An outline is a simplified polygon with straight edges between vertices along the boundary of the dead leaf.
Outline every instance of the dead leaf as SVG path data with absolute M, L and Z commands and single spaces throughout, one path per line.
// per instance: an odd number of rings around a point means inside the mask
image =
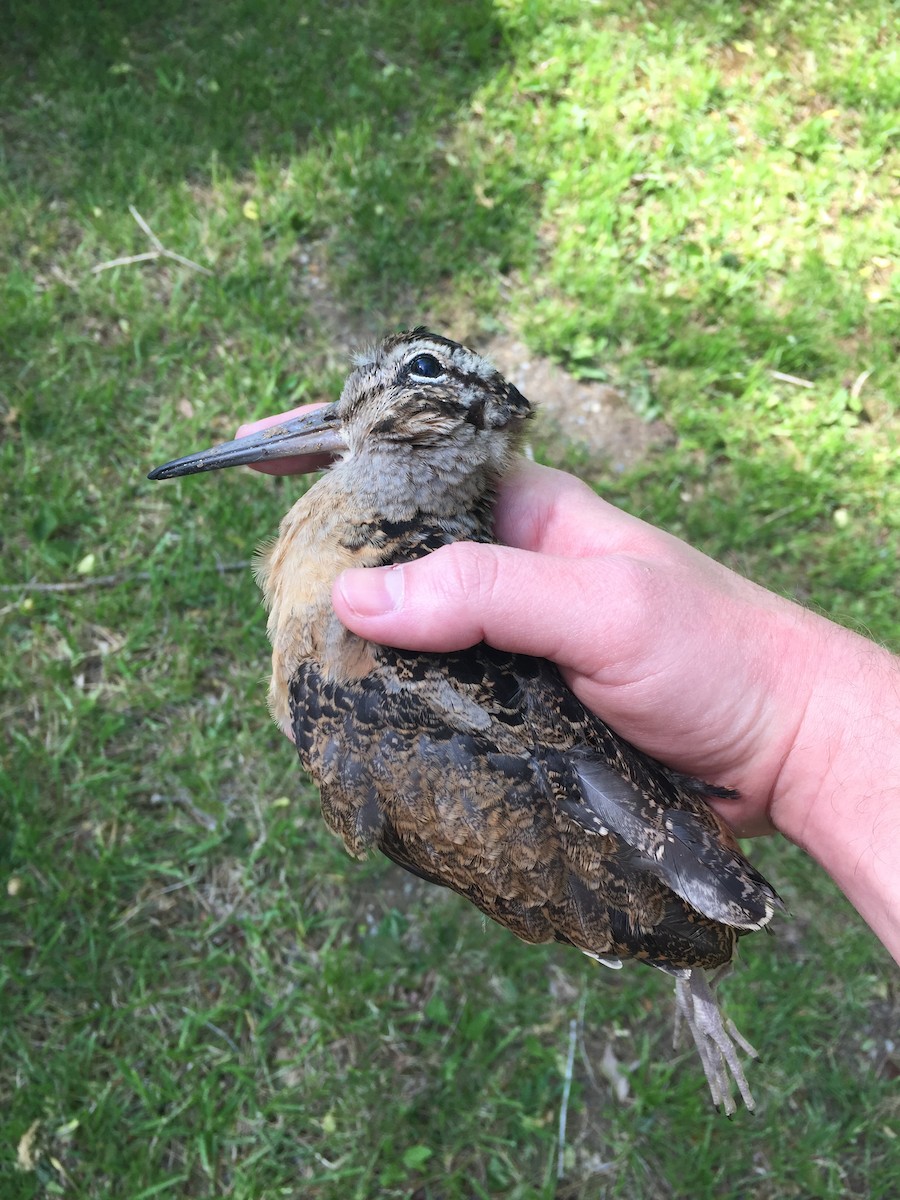
M 17 1146 L 16 1163 L 17 1169 L 24 1171 L 34 1171 L 40 1156 L 40 1150 L 34 1146 L 41 1123 L 40 1119 L 36 1119 L 29 1127 L 20 1139 Z

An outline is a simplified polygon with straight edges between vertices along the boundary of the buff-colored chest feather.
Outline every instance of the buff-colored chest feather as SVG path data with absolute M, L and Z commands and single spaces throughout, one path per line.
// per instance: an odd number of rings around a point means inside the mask
M 269 613 L 267 629 L 272 648 L 272 674 L 269 691 L 270 712 L 282 731 L 292 738 L 288 688 L 299 663 L 310 658 L 323 668 L 328 676 L 338 679 L 360 678 L 372 668 L 373 662 L 370 645 L 347 630 L 336 618 L 331 601 L 332 586 L 340 573 L 347 568 L 377 565 L 379 552 L 372 546 L 354 544 L 344 510 L 325 477 L 293 506 L 282 522 L 278 537 L 271 546 L 262 549 L 254 571 Z

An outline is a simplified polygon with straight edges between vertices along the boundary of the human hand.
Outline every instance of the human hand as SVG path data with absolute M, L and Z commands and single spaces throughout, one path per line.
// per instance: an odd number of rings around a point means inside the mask
M 358 634 L 372 640 L 413 649 L 450 651 L 484 640 L 499 648 L 553 659 L 581 701 L 633 744 L 677 769 L 740 791 L 741 799 L 718 804 L 723 815 L 744 835 L 770 831 L 778 777 L 801 723 L 817 660 L 809 651 L 816 635 L 808 613 L 749 582 L 677 539 L 609 505 L 571 475 L 523 462 L 503 484 L 496 510 L 496 533 L 503 546 L 456 544 L 403 567 L 346 572 L 337 582 L 332 598 L 339 618 Z

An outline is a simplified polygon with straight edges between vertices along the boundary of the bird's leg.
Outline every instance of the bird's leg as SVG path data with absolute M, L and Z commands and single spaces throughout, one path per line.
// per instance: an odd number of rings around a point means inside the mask
M 734 1043 L 752 1058 L 758 1057 L 757 1052 L 740 1034 L 731 1021 L 724 1020 L 710 983 L 701 969 L 695 967 L 676 979 L 676 1041 L 682 1019 L 691 1031 L 707 1079 L 714 1104 L 730 1116 L 737 1110 L 731 1094 L 729 1075 L 734 1079 L 741 1097 L 747 1109 L 753 1112 L 755 1105 Z M 720 974 L 713 978 L 713 986 L 722 978 Z

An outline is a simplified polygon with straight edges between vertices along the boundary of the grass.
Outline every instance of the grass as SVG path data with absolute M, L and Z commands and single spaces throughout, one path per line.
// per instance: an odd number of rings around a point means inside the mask
M 152 486 L 143 478 L 150 465 L 232 433 L 238 420 L 334 393 L 355 340 L 422 319 L 480 343 L 505 327 L 582 378 L 612 378 L 639 412 L 662 416 L 678 437 L 627 474 L 609 478 L 595 457 L 565 453 L 611 497 L 779 590 L 900 647 L 898 608 L 898 55 L 891 4 L 586 3 L 514 0 L 457 5 L 224 3 L 93 6 L 66 0 L 36 6 L 14 1 L 0 50 L 0 288 L 4 626 L 0 840 L 0 1186 L 5 1197 L 465 1198 L 888 1197 L 896 1192 L 897 1096 L 885 1047 L 898 1026 L 897 971 L 819 871 L 785 844 L 758 844 L 753 855 L 786 896 L 793 918 L 748 943 L 727 994 L 730 1013 L 764 1054 L 752 1077 L 760 1115 L 726 1123 L 709 1110 L 695 1062 L 670 1050 L 670 985 L 649 970 L 602 973 L 563 950 L 525 948 L 452 897 L 419 886 L 381 862 L 353 865 L 323 830 L 315 800 L 264 713 L 264 625 L 250 572 L 216 569 L 248 558 L 294 496 L 298 483 L 249 476 Z M 210 277 L 166 261 L 92 273 L 95 264 L 148 249 L 127 207 L 133 203 L 168 247 L 210 268 Z M 584 1051 L 576 1059 L 563 1180 L 556 1182 L 556 1133 L 570 1020 L 584 1004 Z M 121 582 L 68 593 L 28 591 L 27 582 L 93 581 L 112 572 Z M 601 1065 L 608 1050 L 631 1084 L 621 1104 Z

